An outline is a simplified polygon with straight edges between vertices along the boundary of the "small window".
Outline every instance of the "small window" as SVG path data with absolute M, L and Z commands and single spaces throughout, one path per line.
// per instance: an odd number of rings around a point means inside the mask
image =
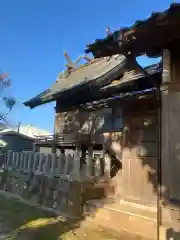
M 122 129 L 123 125 L 122 110 L 120 109 L 116 109 L 113 113 L 113 130 L 118 130 Z
M 123 125 L 122 113 L 121 109 L 111 109 L 111 111 L 109 111 L 109 112 L 105 114 L 104 119 L 104 125 L 103 130 L 104 132 L 113 131 L 120 131 L 118 130 L 122 129 Z

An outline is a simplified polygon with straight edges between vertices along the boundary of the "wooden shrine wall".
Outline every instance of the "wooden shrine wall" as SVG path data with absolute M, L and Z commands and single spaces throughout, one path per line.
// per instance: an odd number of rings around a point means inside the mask
M 122 165 L 123 163 L 123 187 L 121 196 L 126 199 L 129 200 L 140 202 L 144 204 L 155 204 L 157 196 L 157 172 L 158 150 L 158 131 L 157 110 L 148 110 L 146 105 L 143 109 L 140 104 L 136 107 L 133 107 L 128 109 L 123 112 L 124 119 L 123 142 Z

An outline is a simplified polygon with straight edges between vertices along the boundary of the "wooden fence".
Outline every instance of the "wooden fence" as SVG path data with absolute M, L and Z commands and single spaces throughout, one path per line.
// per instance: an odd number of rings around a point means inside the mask
M 105 158 L 104 164 L 99 154 L 95 153 L 91 158 L 87 153 L 85 160 L 81 164 L 80 155 L 75 152 L 72 154 L 61 154 L 59 155 L 51 153 L 52 154 L 45 154 L 37 152 L 30 151 L 16 152 L 8 151 L 7 159 L 5 164 L 6 168 L 13 170 L 40 175 L 44 174 L 44 175 L 64 178 L 74 180 L 82 181 L 86 180 L 90 177 L 98 177 L 102 176 L 104 172 L 108 173 L 110 167 L 108 159 Z
M 44 154 L 42 153 L 29 151 L 17 152 L 8 151 L 8 154 L 6 163 L 6 167 L 10 170 L 18 170 L 22 172 L 31 173 L 38 175 L 44 175 L 58 177 L 67 176 L 72 178 L 73 172 L 73 157 L 69 154 L 66 156 L 62 154 L 58 156 L 57 155 L 52 153 L 50 154 Z
M 99 177 L 105 171 L 101 169 L 100 159 L 98 157 L 94 162 L 88 155 L 86 159 L 87 163 L 80 167 L 80 159 L 79 152 L 75 151 L 74 155 L 66 154 L 60 154 L 59 156 L 55 154 L 46 154 L 31 151 L 17 152 L 9 151 L 7 156 L 6 163 L 1 169 L 0 176 L 0 188 L 20 196 L 31 202 L 55 209 L 67 215 L 79 216 L 82 212 L 82 201 L 83 191 L 82 187 L 84 182 L 95 179 L 91 177 Z M 92 163 L 88 163 L 89 160 Z M 109 166 L 108 164 L 105 169 Z

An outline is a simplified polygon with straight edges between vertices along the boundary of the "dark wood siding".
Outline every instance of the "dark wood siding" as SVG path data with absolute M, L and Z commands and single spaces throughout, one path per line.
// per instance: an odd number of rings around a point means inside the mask
M 113 111 L 109 108 L 110 109 L 104 109 L 98 110 L 95 112 L 86 111 L 81 109 L 78 109 L 66 112 L 58 112 L 59 107 L 56 107 L 55 127 L 55 131 L 57 135 L 64 134 L 68 134 L 72 135 L 72 137 L 77 135 L 78 131 L 80 133 L 86 134 L 90 133 L 91 125 L 93 129 L 92 133 L 93 135 L 93 139 L 96 143 L 100 143 L 103 144 L 103 137 L 102 133 L 112 131 L 116 132 L 122 129 L 122 123 L 121 112 L 118 108 Z

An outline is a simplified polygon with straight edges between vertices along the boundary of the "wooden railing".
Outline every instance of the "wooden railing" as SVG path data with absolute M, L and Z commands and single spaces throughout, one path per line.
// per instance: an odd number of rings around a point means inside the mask
M 62 134 L 60 135 L 48 135 L 36 136 L 36 143 L 46 143 L 53 144 L 54 141 L 56 144 L 63 145 L 75 144 L 75 136 L 71 134 Z

